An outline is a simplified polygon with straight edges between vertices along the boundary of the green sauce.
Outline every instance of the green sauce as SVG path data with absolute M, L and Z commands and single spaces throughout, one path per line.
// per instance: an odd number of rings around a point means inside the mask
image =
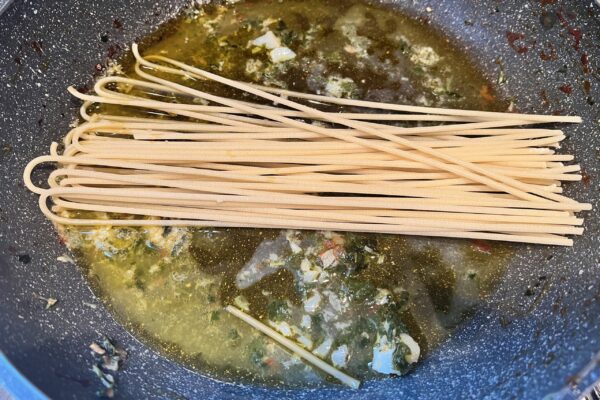
M 470 313 L 500 277 L 510 255 L 509 247 L 461 241 L 366 234 L 340 234 L 320 232 L 285 232 L 255 229 L 78 227 L 59 227 L 67 244 L 79 257 L 93 285 L 118 318 L 133 333 L 154 348 L 192 368 L 220 379 L 269 385 L 308 386 L 327 384 L 329 379 L 222 309 L 232 303 L 317 353 L 352 376 L 362 379 L 387 378 L 389 369 L 381 362 L 390 355 L 394 374 L 404 374 L 414 367 L 414 350 L 406 335 L 418 342 L 421 359 L 434 349 Z M 237 79 L 307 92 L 410 104 L 481 109 L 501 109 L 504 105 L 494 100 L 489 84 L 459 51 L 429 28 L 385 8 L 354 1 L 274 1 L 258 0 L 190 8 L 144 41 L 144 52 L 163 55 Z M 292 50 L 296 57 L 276 63 L 267 48 L 250 44 L 270 30 L 282 46 Z M 241 94 L 207 82 L 186 82 L 216 93 L 235 97 Z M 123 61 L 125 75 L 134 76 L 128 55 Z M 133 114 L 132 109 L 107 107 L 111 113 Z

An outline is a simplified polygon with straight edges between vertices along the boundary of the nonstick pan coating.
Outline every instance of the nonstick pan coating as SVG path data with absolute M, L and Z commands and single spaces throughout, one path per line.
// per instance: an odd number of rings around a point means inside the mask
M 56 261 L 66 250 L 37 208 L 37 198 L 23 187 L 20 176 L 27 160 L 47 152 L 49 145 L 63 136 L 79 105 L 66 92 L 67 85 L 90 86 L 96 67 L 125 50 L 125 44 L 144 36 L 173 15 L 186 1 L 98 1 L 66 0 L 58 2 L 16 0 L 0 18 L 0 244 L 0 350 L 38 387 L 55 399 L 91 398 L 101 386 L 90 370 L 93 361 L 87 346 L 104 333 L 129 350 L 130 356 L 123 370 L 118 373 L 118 398 L 204 399 L 273 398 L 347 399 L 372 398 L 541 398 L 564 387 L 600 350 L 600 250 L 598 209 L 600 128 L 600 9 L 590 1 L 522 0 L 486 1 L 463 0 L 386 2 L 389 7 L 398 8 L 443 31 L 451 41 L 456 41 L 494 81 L 502 69 L 508 80 L 499 90 L 523 112 L 578 114 L 585 118 L 582 125 L 563 127 L 568 137 L 564 151 L 575 155 L 584 168 L 584 181 L 566 186 L 568 195 L 594 204 L 594 211 L 585 213 L 585 236 L 576 238 L 574 248 L 517 246 L 517 253 L 496 291 L 485 301 L 471 319 L 406 378 L 366 383 L 361 391 L 333 388 L 311 391 L 270 389 L 226 384 L 206 378 L 164 358 L 137 341 L 118 324 L 91 291 L 78 266 Z M 58 304 L 48 311 L 35 295 L 59 298 Z M 585 376 L 579 386 L 587 386 L 598 374 Z

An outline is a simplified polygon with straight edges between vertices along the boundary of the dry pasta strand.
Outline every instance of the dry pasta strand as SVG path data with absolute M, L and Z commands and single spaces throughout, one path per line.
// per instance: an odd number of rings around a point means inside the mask
M 580 167 L 572 162 L 573 156 L 556 152 L 565 135 L 561 130 L 532 127 L 540 123 L 579 123 L 580 117 L 519 114 L 411 106 L 313 95 L 234 81 L 159 55 L 141 56 L 135 43 L 132 47 L 138 78 L 111 76 L 97 80 L 93 94 L 83 94 L 70 87 L 68 91 L 84 102 L 79 111 L 84 122 L 66 134 L 62 153 L 54 142 L 48 155 L 36 158 L 25 167 L 24 180 L 29 190 L 40 195 L 39 206 L 48 219 L 60 224 L 125 226 L 174 225 L 354 231 L 489 240 L 569 246 L 574 242 L 569 236 L 583 234 L 583 220 L 574 214 L 592 208 L 563 195 L 562 182 L 581 180 Z M 257 96 L 263 102 L 224 97 L 200 90 L 205 79 Z M 34 185 L 30 174 L 42 163 L 53 163 L 59 167 L 49 174 L 47 188 Z M 91 110 L 94 103 L 133 108 L 140 116 L 126 116 Z M 339 106 L 340 112 L 327 112 L 290 100 L 294 98 Z M 110 213 L 111 219 L 92 217 L 100 213 Z

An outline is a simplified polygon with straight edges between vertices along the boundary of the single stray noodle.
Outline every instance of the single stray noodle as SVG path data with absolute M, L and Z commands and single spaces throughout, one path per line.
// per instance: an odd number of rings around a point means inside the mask
M 284 347 L 288 350 L 297 355 L 314 366 L 334 377 L 351 388 L 356 389 L 360 387 L 360 381 L 335 368 L 289 339 L 244 312 L 233 306 L 229 305 L 224 309 L 236 317 L 242 320 L 254 328 L 258 330 Z

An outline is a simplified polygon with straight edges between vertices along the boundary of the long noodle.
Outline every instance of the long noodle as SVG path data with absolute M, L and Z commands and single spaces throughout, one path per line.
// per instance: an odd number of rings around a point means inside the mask
M 134 226 L 171 225 L 280 228 L 352 231 L 495 240 L 570 246 L 573 240 L 566 236 L 583 234 L 583 220 L 573 214 L 592 207 L 562 195 L 561 181 L 580 181 L 579 166 L 564 164 L 573 160 L 573 156 L 554 151 L 565 137 L 561 130 L 520 127 L 539 123 L 580 122 L 578 117 L 553 116 L 442 109 L 343 99 L 287 91 L 234 81 L 162 56 L 142 57 L 134 43 L 137 78 L 107 76 L 96 81 L 93 94 L 83 94 L 70 87 L 68 91 L 84 102 L 80 110 L 83 123 L 66 134 L 62 155 L 54 142 L 49 155 L 33 159 L 24 170 L 25 185 L 40 196 L 39 204 L 43 213 L 56 224 Z M 216 96 L 200 89 L 207 79 L 258 97 L 262 102 Z M 34 185 L 31 174 L 40 163 L 56 163 L 59 167 L 48 175 L 48 189 Z M 340 112 L 324 112 L 288 98 L 338 105 Z M 126 107 L 136 112 L 135 116 L 114 115 L 108 111 L 112 107 Z M 425 122 L 426 126 L 406 126 L 413 122 Z M 99 213 L 109 213 L 112 218 L 94 217 Z

